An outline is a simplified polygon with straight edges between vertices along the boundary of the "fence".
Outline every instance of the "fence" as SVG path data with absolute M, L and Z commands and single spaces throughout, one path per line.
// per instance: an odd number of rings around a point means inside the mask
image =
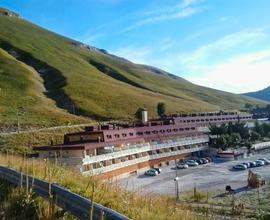
M 49 199 L 51 194 L 51 196 L 56 205 L 60 207 L 69 212 L 80 219 L 90 219 L 90 216 L 92 204 L 91 201 L 60 186 L 56 184 L 51 184 L 45 181 L 35 178 L 31 176 L 27 176 L 24 174 L 3 166 L 0 166 L 0 178 L 9 182 L 17 186 L 23 186 L 27 188 L 31 188 L 36 194 L 42 197 Z M 93 203 L 92 219 L 95 220 L 101 219 L 108 220 L 130 220 L 127 217 L 113 210 L 96 203 Z

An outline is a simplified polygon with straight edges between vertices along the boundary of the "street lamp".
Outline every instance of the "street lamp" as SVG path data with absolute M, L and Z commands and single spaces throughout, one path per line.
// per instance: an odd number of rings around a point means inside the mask
M 179 184 L 178 180 L 179 182 L 179 177 L 176 177 L 174 178 L 175 186 L 176 199 L 178 202 L 179 198 Z

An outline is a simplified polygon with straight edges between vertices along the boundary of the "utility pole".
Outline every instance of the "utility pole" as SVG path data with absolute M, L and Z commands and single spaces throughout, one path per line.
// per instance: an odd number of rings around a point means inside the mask
M 179 177 L 175 177 L 174 179 L 175 183 L 175 189 L 176 197 L 176 201 L 179 201 L 179 184 L 178 180 L 179 182 Z
M 19 119 L 20 116 L 25 114 L 25 109 L 22 107 L 18 107 L 17 112 L 16 110 L 17 122 L 17 131 L 19 134 L 20 130 L 20 117 Z
M 20 132 L 20 128 L 19 115 L 19 111 L 18 109 L 16 113 L 17 119 L 17 132 L 19 133 Z
M 72 105 L 72 109 L 74 116 L 76 114 L 75 110 L 75 106 L 73 102 Z

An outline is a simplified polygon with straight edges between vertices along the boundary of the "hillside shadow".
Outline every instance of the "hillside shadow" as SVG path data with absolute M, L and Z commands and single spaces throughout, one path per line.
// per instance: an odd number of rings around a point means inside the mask
M 79 108 L 66 93 L 63 88 L 68 84 L 66 78 L 61 71 L 45 62 L 33 56 L 32 54 L 14 46 L 8 42 L 0 39 L 0 47 L 3 49 L 16 59 L 30 66 L 36 70 L 39 74 L 43 80 L 43 84 L 46 90 L 44 93 L 47 97 L 55 101 L 57 107 L 61 108 L 65 110 L 71 114 L 87 116 L 94 119 L 107 120 L 111 118 L 103 117 L 93 113 L 88 112 L 83 109 Z
M 133 86 L 136 87 L 147 90 L 151 91 L 151 90 L 131 80 L 124 76 L 116 70 L 102 63 L 98 62 L 94 60 L 89 60 L 88 62 L 98 70 L 103 73 L 115 79 L 123 82 Z

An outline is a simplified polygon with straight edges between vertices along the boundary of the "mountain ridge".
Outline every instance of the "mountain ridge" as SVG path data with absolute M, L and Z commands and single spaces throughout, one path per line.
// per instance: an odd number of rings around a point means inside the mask
M 245 93 L 243 95 L 255 98 L 260 99 L 267 101 L 270 101 L 270 86 L 266 88 L 258 91 Z

